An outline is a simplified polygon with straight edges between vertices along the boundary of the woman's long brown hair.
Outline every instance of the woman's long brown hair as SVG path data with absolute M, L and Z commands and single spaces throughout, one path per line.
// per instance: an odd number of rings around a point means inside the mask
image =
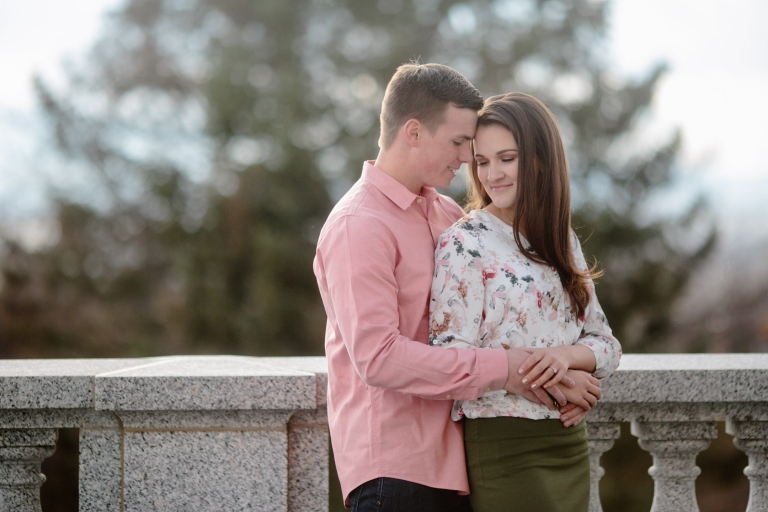
M 554 267 L 557 271 L 564 289 L 569 295 L 573 310 L 577 311 L 579 318 L 583 317 L 590 299 L 588 281 L 603 274 L 594 266 L 586 271 L 580 270 L 576 265 L 569 238 L 571 229 L 570 194 L 569 172 L 565 150 L 555 118 L 548 108 L 538 99 L 523 93 L 509 93 L 488 98 L 479 113 L 478 127 L 496 124 L 505 128 L 511 132 L 518 146 L 518 158 L 517 193 L 513 211 L 512 225 L 516 244 L 521 252 L 532 261 Z M 492 202 L 479 179 L 476 161 L 472 160 L 470 168 L 467 211 L 486 207 Z M 521 231 L 529 243 L 529 247 L 524 247 L 520 239 Z

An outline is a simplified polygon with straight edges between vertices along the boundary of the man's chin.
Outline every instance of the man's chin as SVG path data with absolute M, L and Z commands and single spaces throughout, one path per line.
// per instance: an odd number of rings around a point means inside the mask
M 450 176 L 443 179 L 441 184 L 435 186 L 435 188 L 448 188 L 453 179 L 457 176 L 453 175 Z

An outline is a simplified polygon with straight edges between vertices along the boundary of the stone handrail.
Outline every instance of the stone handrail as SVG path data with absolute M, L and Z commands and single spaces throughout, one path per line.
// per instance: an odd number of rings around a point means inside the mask
M 653 456 L 653 466 L 648 470 L 654 481 L 654 497 L 651 512 L 699 512 L 695 494 L 695 481 L 700 472 L 695 463 L 696 455 L 708 447 L 711 440 L 717 437 L 717 421 L 727 421 L 727 433 L 733 434 L 735 445 L 749 456 L 749 466 L 744 470 L 750 481 L 750 494 L 747 512 L 768 512 L 768 358 L 768 354 L 671 354 L 667 355 L 625 355 L 616 373 L 603 383 L 603 399 L 587 416 L 592 473 L 592 486 L 590 512 L 602 512 L 597 487 L 604 470 L 598 465 L 601 454 L 608 450 L 619 436 L 620 422 L 631 422 L 631 433 L 638 438 L 640 446 Z
M 145 359 L 42 360 L 0 360 L 0 511 L 40 512 L 41 462 L 53 452 L 58 428 L 79 427 L 79 510 L 92 512 L 209 511 L 327 511 L 328 494 L 328 438 L 325 405 L 327 378 L 324 358 L 259 358 L 228 356 L 183 356 Z
M 325 406 L 327 381 L 325 358 L 261 358 L 226 356 L 181 356 L 144 359 L 42 360 L 0 360 L 0 511 L 39 512 L 40 462 L 53 451 L 58 427 L 80 428 L 80 510 L 92 512 L 205 511 L 327 511 L 328 492 L 328 450 Z M 654 463 L 649 471 L 656 483 L 652 512 L 698 512 L 694 487 L 698 472 L 694 458 L 717 435 L 716 422 L 724 420 L 738 447 L 749 455 L 750 512 L 768 512 L 768 354 L 625 355 L 617 373 L 603 383 L 603 400 L 588 416 L 592 487 L 591 512 L 602 511 L 597 490 L 603 472 L 598 460 L 620 435 L 619 423 L 629 422 L 642 447 L 653 455 Z

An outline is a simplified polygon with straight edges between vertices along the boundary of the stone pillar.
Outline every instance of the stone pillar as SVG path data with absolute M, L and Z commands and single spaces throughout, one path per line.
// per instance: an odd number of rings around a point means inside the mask
M 329 464 L 329 438 L 327 416 L 327 411 L 325 407 L 320 407 L 314 411 L 300 411 L 293 414 L 288 425 L 289 432 L 288 439 L 288 512 L 328 512 Z
M 114 412 L 121 436 L 92 439 L 93 450 L 105 446 L 114 454 L 115 438 L 121 441 L 122 512 L 159 512 L 176 511 L 217 512 L 221 511 L 284 512 L 288 511 L 288 421 L 295 411 L 318 409 L 318 378 L 315 373 L 278 366 L 272 360 L 234 356 L 180 356 L 153 360 L 145 365 L 96 375 L 93 386 L 95 410 Z M 104 467 L 113 468 L 115 458 Z M 108 481 L 103 486 L 112 489 Z
M 79 465 L 79 506 L 81 511 L 96 512 L 120 512 L 122 508 L 122 458 L 121 449 L 122 433 L 117 429 L 80 428 L 79 441 L 80 458 Z
M 715 422 L 650 422 L 646 423 L 633 421 L 632 426 L 632 433 L 639 438 L 639 445 L 653 456 L 654 464 L 649 470 L 649 474 L 653 477 L 655 485 L 654 496 L 651 512 L 699 512 L 695 494 L 695 481 L 700 471 L 695 462 L 697 454 L 708 447 L 710 440 L 717 437 L 717 426 Z
M 40 495 L 40 486 L 45 482 L 45 476 L 41 474 L 41 465 L 44 459 L 50 456 L 54 452 L 57 435 L 57 429 L 40 429 L 18 430 L 5 429 L 0 431 L 0 510 L 4 511 L 25 512 L 41 512 Z
M 613 446 L 615 440 L 620 437 L 620 423 L 602 423 L 598 422 L 592 423 L 588 422 L 587 424 L 590 465 L 590 499 L 589 512 L 602 512 L 602 509 L 599 492 L 599 481 L 606 472 L 600 465 L 600 457 Z
M 749 465 L 745 468 L 744 473 L 750 481 L 750 494 L 747 512 L 768 512 L 768 422 L 746 422 L 728 421 L 727 426 L 727 432 L 734 436 L 734 444 L 748 455 Z
M 249 512 L 286 512 L 288 508 L 288 421 L 291 411 L 122 411 L 120 415 L 123 427 L 123 478 L 122 512 L 156 512 L 179 511 L 210 512 L 228 511 Z

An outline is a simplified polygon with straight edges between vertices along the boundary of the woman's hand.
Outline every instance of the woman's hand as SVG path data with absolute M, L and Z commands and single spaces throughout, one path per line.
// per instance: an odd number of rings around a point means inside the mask
M 587 372 L 579 370 L 570 370 L 566 373 L 576 384 L 574 388 L 570 388 L 560 383 L 556 385 L 567 399 L 568 403 L 579 406 L 588 412 L 597 402 L 603 396 L 600 387 L 600 381 Z
M 566 397 L 556 388 L 552 388 L 545 390 L 539 387 L 532 389 L 528 386 L 522 383 L 520 374 L 516 371 L 524 361 L 530 356 L 532 349 L 511 348 L 506 351 L 509 369 L 509 374 L 506 382 L 504 388 L 508 393 L 522 396 L 535 403 L 542 404 L 552 410 L 556 409 L 555 401 L 560 404 L 564 405 L 567 401 Z M 567 376 L 562 380 L 562 384 L 574 386 L 576 384 Z
M 529 385 L 530 389 L 535 389 L 539 387 L 549 388 L 559 383 L 565 374 L 571 366 L 566 346 L 559 346 L 557 347 L 537 349 L 530 349 L 532 353 L 519 368 L 518 373 L 524 374 L 522 383 Z
M 584 370 L 590 372 L 595 371 L 596 361 L 594 354 L 588 347 L 577 345 L 565 345 L 548 348 L 538 349 L 529 349 L 532 353 L 520 367 L 518 373 L 523 375 L 523 383 L 528 385 L 529 389 L 544 388 L 550 391 L 554 386 L 562 381 L 567 383 L 566 372 L 570 369 Z
M 560 420 L 566 428 L 579 424 L 586 416 L 588 411 L 577 405 L 570 403 L 560 408 Z

